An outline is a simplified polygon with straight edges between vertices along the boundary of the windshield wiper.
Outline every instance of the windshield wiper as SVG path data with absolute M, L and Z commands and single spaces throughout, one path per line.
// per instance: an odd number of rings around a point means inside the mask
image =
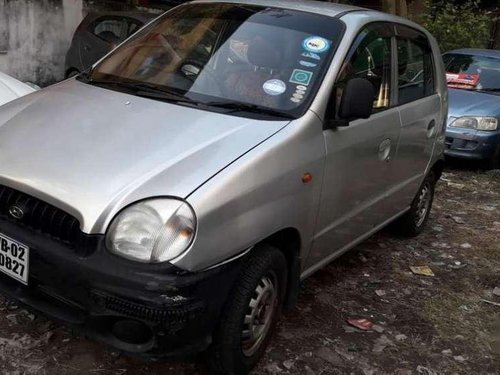
M 240 103 L 236 102 L 229 102 L 221 101 L 219 102 L 206 102 L 200 103 L 205 106 L 222 108 L 229 110 L 225 113 L 243 112 L 247 112 L 263 114 L 283 118 L 290 119 L 294 119 L 295 117 L 289 114 L 272 109 L 265 107 L 253 104 Z
M 198 102 L 182 95 L 173 90 L 167 90 L 159 87 L 153 84 L 141 82 L 130 82 L 107 80 L 95 80 L 89 79 L 86 83 L 102 86 L 115 86 L 127 89 L 137 96 L 179 103 L 199 104 Z
M 168 102 L 189 104 L 195 106 L 210 106 L 207 104 L 187 97 L 173 90 L 164 89 L 157 86 L 155 84 L 142 82 L 132 82 L 109 80 L 96 80 L 90 79 L 85 76 L 81 78 L 87 83 L 102 86 L 115 86 L 123 88 L 138 96 L 148 98 L 160 100 Z

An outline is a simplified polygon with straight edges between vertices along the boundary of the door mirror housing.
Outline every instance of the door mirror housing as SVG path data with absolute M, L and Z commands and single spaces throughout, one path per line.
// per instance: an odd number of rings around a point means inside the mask
M 366 79 L 358 78 L 353 78 L 347 82 L 347 84 L 343 92 L 338 113 L 342 123 L 348 124 L 348 122 L 359 118 L 366 119 L 370 117 L 372 113 L 375 96 L 375 90 L 373 84 Z

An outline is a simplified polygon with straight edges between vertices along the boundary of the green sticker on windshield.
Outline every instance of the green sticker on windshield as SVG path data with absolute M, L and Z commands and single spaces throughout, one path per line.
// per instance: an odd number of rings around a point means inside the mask
M 313 74 L 313 72 L 308 71 L 300 69 L 294 69 L 291 76 L 290 81 L 292 83 L 307 86 L 310 84 Z

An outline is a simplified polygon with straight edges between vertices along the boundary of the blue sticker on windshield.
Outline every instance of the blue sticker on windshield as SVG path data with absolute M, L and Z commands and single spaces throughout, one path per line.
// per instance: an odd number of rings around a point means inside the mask
M 316 67 L 317 65 L 316 63 L 308 62 L 309 61 L 300 60 L 299 63 L 300 65 L 311 68 Z
M 316 36 L 312 36 L 304 40 L 303 44 L 303 48 L 307 51 L 314 53 L 320 53 L 324 52 L 328 50 L 330 46 L 328 40 L 325 39 L 321 37 Z
M 308 86 L 310 83 L 313 76 L 313 72 L 303 70 L 299 69 L 294 69 L 291 76 L 290 81 L 291 83 L 295 83 L 299 85 L 301 85 Z
M 310 58 L 315 60 L 319 60 L 322 58 L 319 55 L 311 52 L 303 52 L 302 55 L 304 57 Z

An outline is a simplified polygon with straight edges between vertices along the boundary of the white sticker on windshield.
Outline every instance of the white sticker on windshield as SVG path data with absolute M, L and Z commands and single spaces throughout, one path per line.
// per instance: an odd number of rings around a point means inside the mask
M 303 47 L 306 51 L 314 53 L 320 53 L 324 52 L 328 50 L 330 46 L 329 41 L 321 37 L 317 36 L 313 36 L 308 38 L 303 41 Z
M 275 79 L 274 79 L 266 81 L 263 85 L 263 89 L 266 94 L 273 96 L 277 96 L 283 94 L 286 90 L 286 86 L 285 82 Z

